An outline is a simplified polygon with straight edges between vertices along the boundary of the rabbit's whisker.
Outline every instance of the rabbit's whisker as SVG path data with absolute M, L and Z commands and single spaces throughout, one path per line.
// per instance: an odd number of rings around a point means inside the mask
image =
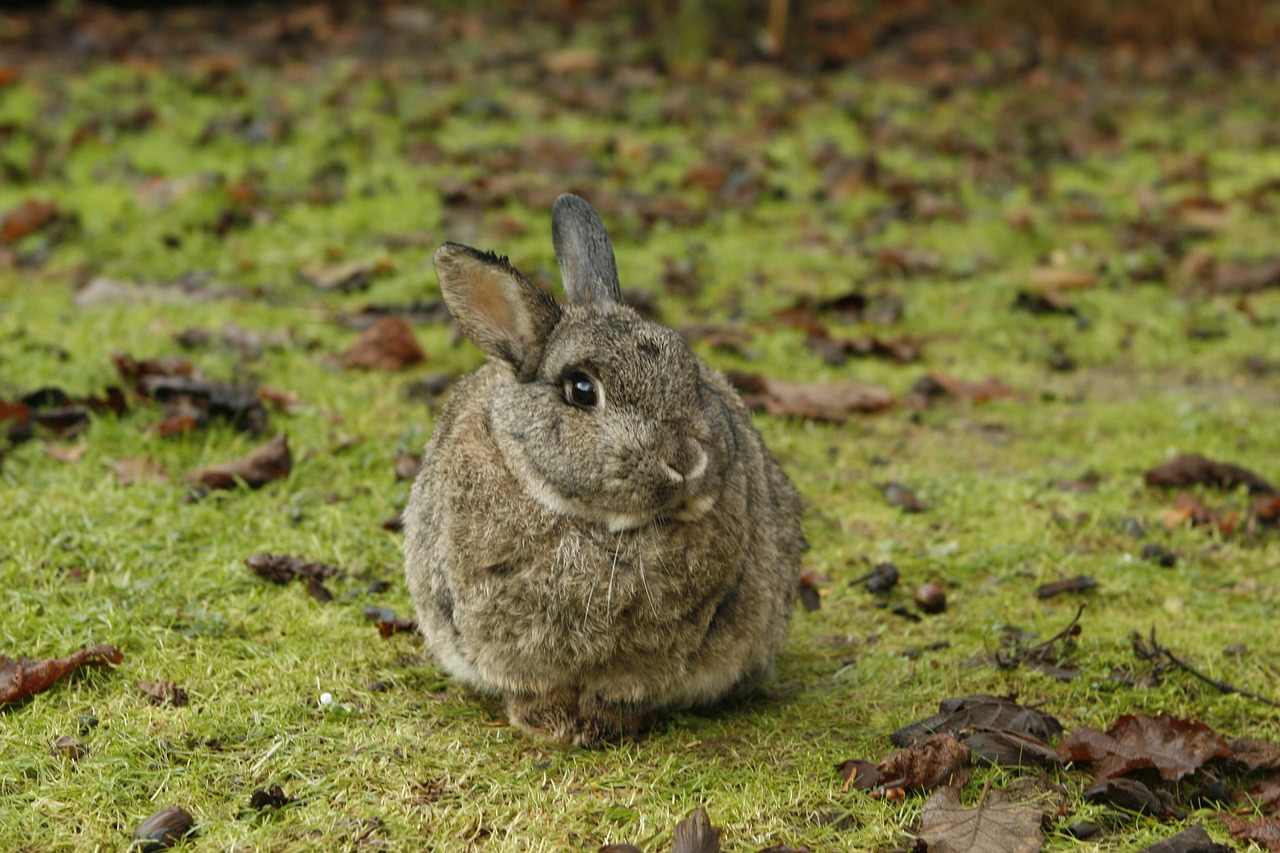
M 612 621 L 612 608 L 611 603 L 614 583 L 622 541 L 622 534 L 619 533 L 614 552 L 607 592 L 606 607 L 607 615 L 610 621 Z
M 644 564 L 643 560 L 644 550 L 644 529 L 642 528 L 640 532 L 639 565 L 639 575 L 652 611 L 656 619 L 658 616 L 658 612 L 644 572 Z M 651 522 L 649 527 L 657 526 L 655 522 Z

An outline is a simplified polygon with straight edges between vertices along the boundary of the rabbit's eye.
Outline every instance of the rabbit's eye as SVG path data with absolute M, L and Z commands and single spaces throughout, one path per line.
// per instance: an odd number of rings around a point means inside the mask
M 597 407 L 599 398 L 596 386 L 592 379 L 584 374 L 578 373 L 571 373 L 564 377 L 563 385 L 566 402 L 584 409 L 591 409 Z

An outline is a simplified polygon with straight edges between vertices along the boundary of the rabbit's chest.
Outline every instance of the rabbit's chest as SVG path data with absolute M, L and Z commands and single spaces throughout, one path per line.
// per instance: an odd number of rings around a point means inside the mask
M 527 541 L 504 554 L 492 553 L 470 572 L 473 588 L 458 597 L 480 622 L 489 622 L 486 614 L 505 613 L 503 632 L 528 644 L 560 647 L 617 642 L 620 627 L 658 626 L 686 619 L 690 613 L 704 609 L 733 578 L 720 576 L 735 561 L 707 553 L 704 544 L 671 525 L 620 534 L 580 530 L 576 525 L 566 524 L 535 542 Z

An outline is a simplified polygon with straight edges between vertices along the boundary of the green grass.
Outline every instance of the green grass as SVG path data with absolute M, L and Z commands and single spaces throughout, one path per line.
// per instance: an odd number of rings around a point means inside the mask
M 240 455 L 262 441 L 221 426 L 175 439 L 148 434 L 158 409 L 95 418 L 74 465 L 47 456 L 48 437 L 6 449 L 0 477 L 0 653 L 45 657 L 104 641 L 124 650 L 123 667 L 83 672 L 23 704 L 0 708 L 0 849 L 118 850 L 143 816 L 174 802 L 197 816 L 200 849 L 588 849 L 620 840 L 664 850 L 677 820 L 705 805 L 731 851 L 784 842 L 821 851 L 902 846 L 923 798 L 894 804 L 840 791 L 839 761 L 886 755 L 889 733 L 958 694 L 1014 692 L 1074 725 L 1108 726 L 1121 713 L 1163 711 L 1204 720 L 1226 735 L 1280 739 L 1280 712 L 1174 674 L 1158 687 L 1124 687 L 1111 673 L 1137 668 L 1128 635 L 1149 630 L 1212 676 L 1274 696 L 1280 538 L 1161 526 L 1173 496 L 1144 488 L 1141 473 L 1177 450 L 1237 462 L 1277 481 L 1276 377 L 1246 372 L 1246 358 L 1279 359 L 1280 290 L 1248 297 L 1256 323 L 1229 297 L 1192 292 L 1175 280 L 1130 281 L 1131 262 L 1156 248 L 1121 244 L 1146 192 L 1167 205 L 1196 189 L 1160 179 L 1177 155 L 1208 153 L 1214 195 L 1230 203 L 1232 227 L 1190 243 L 1225 258 L 1272 252 L 1279 198 L 1251 207 L 1242 196 L 1280 172 L 1265 126 L 1280 105 L 1274 81 L 1223 77 L 1167 88 L 1099 84 L 1086 100 L 1056 81 L 1047 94 L 1015 86 L 962 86 L 941 100 L 915 84 L 835 73 L 815 84 L 766 69 L 638 86 L 607 80 L 613 109 L 568 108 L 539 75 L 497 65 L 447 79 L 431 65 L 396 58 L 233 70 L 232 85 L 209 87 L 190 68 L 144 72 L 108 63 L 78 74 L 34 71 L 0 92 L 0 120 L 16 127 L 0 158 L 20 173 L 47 147 L 43 173 L 0 184 L 0 212 L 32 197 L 54 201 L 81 225 L 32 268 L 15 263 L 44 239 L 38 233 L 13 246 L 0 276 L 0 398 L 55 384 L 78 396 L 115 382 L 112 350 L 145 358 L 179 351 L 171 336 L 192 325 L 218 332 L 227 321 L 289 341 L 247 364 L 217 345 L 188 354 L 205 373 L 296 392 L 304 407 L 271 415 L 270 433 L 287 432 L 298 464 L 284 482 L 190 501 L 183 473 Z M 341 318 L 365 305 L 437 297 L 429 252 L 445 238 L 497 249 L 540 281 L 556 282 L 546 208 L 518 200 L 573 187 L 599 203 L 615 236 L 623 282 L 653 292 L 668 322 L 718 321 L 750 330 L 749 359 L 698 347 L 718 367 L 809 379 L 856 377 L 904 394 L 928 370 L 1007 382 L 1019 396 L 979 406 L 950 400 L 920 413 L 904 405 L 836 426 L 759 418 L 758 425 L 807 500 L 808 567 L 831 575 L 819 612 L 796 614 L 774 685 L 759 701 L 707 715 L 676 714 L 646 739 L 592 752 L 551 747 L 505 726 L 499 705 L 452 685 L 410 634 L 383 639 L 362 614 L 369 603 L 409 612 L 396 535 L 379 527 L 408 497 L 392 473 L 396 452 L 421 449 L 434 412 L 404 394 L 415 378 L 473 368 L 481 357 L 439 325 L 416 329 L 431 362 L 402 374 L 342 372 L 335 359 L 357 337 Z M 802 294 L 837 295 L 855 285 L 902 296 L 907 312 L 894 328 L 842 327 L 837 333 L 915 334 L 927 341 L 922 365 L 826 364 L 772 314 Z M 1095 576 L 1068 684 L 1033 671 L 973 666 L 1011 624 L 1048 638 L 1072 619 L 1079 598 L 1037 600 L 1036 585 L 1079 573 Z M 901 216 L 883 188 L 830 194 L 814 153 L 825 143 L 853 158 L 871 152 L 902 183 L 933 182 L 966 213 L 962 221 Z M 91 274 L 160 283 L 199 269 L 254 295 L 200 303 L 74 307 L 73 283 Z M 1030 270 L 1055 252 L 1103 273 L 1100 285 L 1069 297 L 1088 323 L 1010 309 Z M 905 576 L 895 604 L 926 579 L 948 587 L 948 611 L 913 624 L 845 582 L 885 559 Z M 243 559 L 258 551 L 299 554 L 341 566 L 329 605 L 250 575 Z M 1079 844 L 1050 827 L 1046 850 L 1133 850 L 1178 828 L 1081 805 L 1074 815 L 1110 822 L 1103 840 Z M 363 295 L 321 294 L 296 279 L 303 264 L 380 257 L 390 266 Z M 762 187 L 757 203 L 740 206 L 679 183 L 691 164 L 728 158 Z M 439 185 L 485 174 L 511 181 L 510 198 L 473 216 L 446 209 Z M 905 279 L 877 272 L 876 252 L 892 245 L 939 252 L 944 272 Z M 701 252 L 702 292 L 686 299 L 662 291 L 663 260 Z M 647 198 L 682 199 L 699 214 L 693 226 L 644 221 L 635 204 Z M 251 184 L 261 200 L 241 209 L 249 223 L 219 236 L 210 227 L 234 202 L 234 182 Z M 141 456 L 163 463 L 165 479 L 125 487 L 109 465 Z M 154 707 L 134 682 L 173 679 L 191 695 L 186 708 Z M 892 479 L 914 487 L 930 509 L 912 516 L 886 505 L 879 485 Z M 288 124 L 277 138 L 204 130 L 246 114 Z M 78 734 L 90 753 L 74 763 L 51 750 L 88 713 L 100 723 Z M 276 783 L 297 801 L 278 813 L 251 810 L 250 793 Z M 338 201 L 308 201 L 318 170 L 337 164 Z M 572 162 L 537 154 L 529 138 L 565 138 L 581 156 Z M 1137 557 L 1144 542 L 1164 543 L 1181 557 L 1171 570 Z M 1098 223 L 1066 216 L 1072 193 L 1088 193 L 1102 212 Z M 1055 486 L 1093 469 L 1104 478 L 1096 492 L 1078 495 Z M 145 105 L 156 112 L 151 126 L 129 130 L 112 119 Z M 1115 119 L 1118 141 L 1101 139 L 1089 109 Z M 1243 495 L 1201 493 L 1212 507 L 1246 507 Z M 1055 347 L 1077 360 L 1072 373 L 1048 369 Z M 87 119 L 107 129 L 76 146 L 69 143 Z M 1008 214 L 1030 210 L 1034 230 L 1012 229 Z M 387 243 L 387 236 L 426 233 L 424 245 Z M 1208 324 L 1222 337 L 1190 338 L 1188 327 Z M 942 641 L 951 647 L 910 657 L 904 651 Z M 1207 812 L 1190 816 L 1226 838 Z M 1076 792 L 1086 775 L 1060 776 Z M 981 771 L 999 786 L 1010 773 Z

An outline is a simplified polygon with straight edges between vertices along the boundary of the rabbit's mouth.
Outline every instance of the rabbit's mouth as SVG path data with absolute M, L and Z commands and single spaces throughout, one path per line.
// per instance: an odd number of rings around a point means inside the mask
M 708 491 L 693 495 L 684 495 L 666 503 L 642 509 L 630 510 L 605 506 L 598 503 L 588 502 L 563 494 L 548 480 L 532 481 L 526 480 L 527 491 L 535 501 L 554 514 L 578 518 L 603 525 L 611 532 L 617 533 L 640 529 L 652 524 L 671 521 L 690 522 L 700 519 L 716 505 L 718 497 L 714 491 Z

